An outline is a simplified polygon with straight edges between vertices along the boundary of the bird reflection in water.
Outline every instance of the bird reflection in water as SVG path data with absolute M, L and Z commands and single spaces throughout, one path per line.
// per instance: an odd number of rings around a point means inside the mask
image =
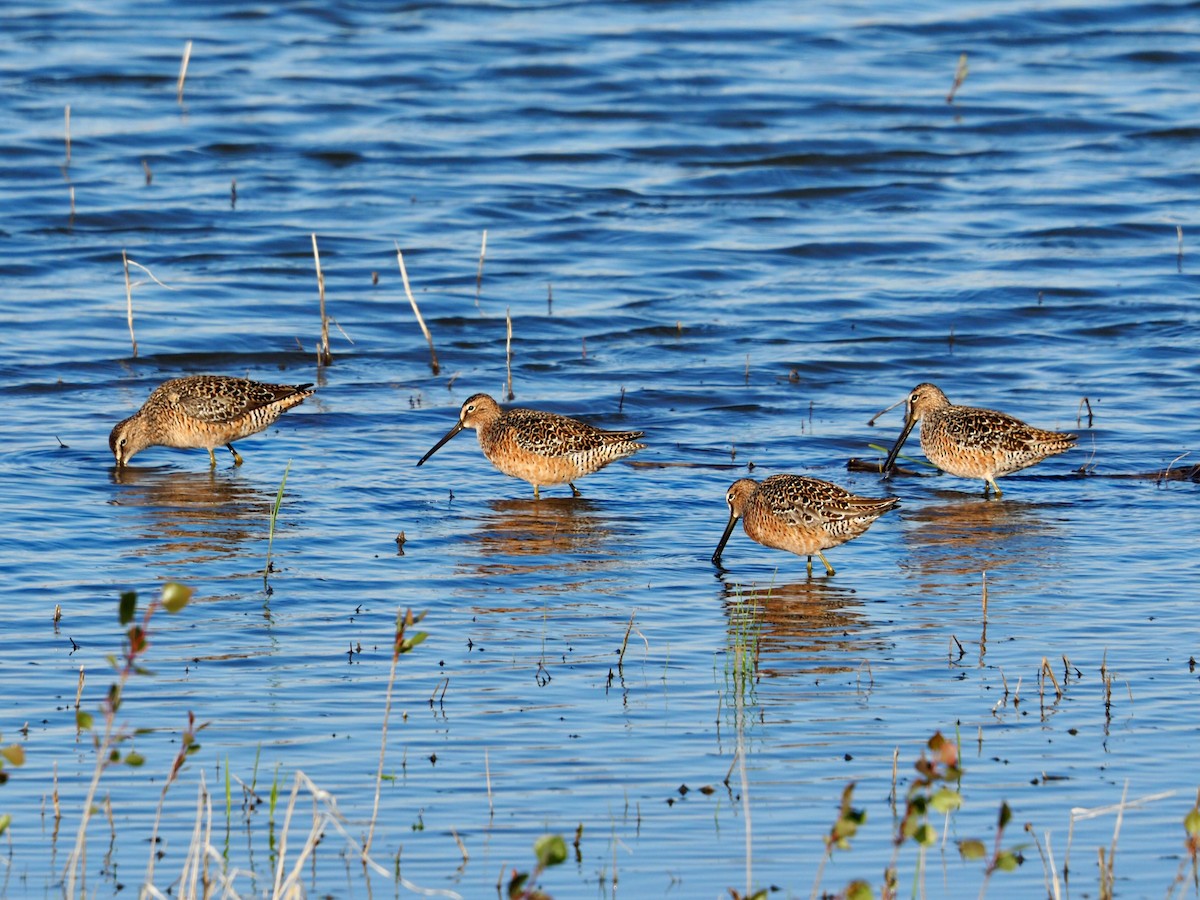
M 722 597 L 728 622 L 727 629 L 731 646 L 744 634 L 757 634 L 758 672 L 770 677 L 801 674 L 818 675 L 848 672 L 859 669 L 864 658 L 881 648 L 883 643 L 867 637 L 861 609 L 863 602 L 854 589 L 823 579 L 772 585 L 723 583 Z
M 597 578 L 597 573 L 612 569 L 615 574 L 627 569 L 612 541 L 614 527 L 618 527 L 619 520 L 608 505 L 583 498 L 553 498 L 544 496 L 540 499 L 498 499 L 488 502 L 489 512 L 481 516 L 469 540 L 478 546 L 478 552 L 460 558 L 460 568 L 470 570 L 463 573 L 487 579 L 504 577 L 505 594 L 529 593 L 562 597 L 578 590 L 580 602 L 591 599 L 598 594 L 617 593 L 625 581 L 614 577 L 610 592 L 603 577 Z M 495 596 L 494 585 L 486 591 L 490 610 Z M 478 586 L 468 590 L 474 594 Z
M 145 515 L 136 526 L 142 531 L 139 555 L 161 557 L 163 563 L 192 563 L 235 556 L 246 541 L 263 537 L 274 498 L 242 480 L 236 472 L 219 470 L 183 471 L 172 468 L 125 468 L 112 469 L 112 481 L 121 487 L 110 502 L 114 505 L 139 508 Z
M 980 572 L 1016 567 L 1027 568 L 1054 566 L 1061 540 L 1061 527 L 1047 514 L 1051 508 L 1043 503 L 1010 501 L 1000 504 L 978 500 L 964 501 L 960 492 L 946 492 L 944 496 L 954 499 L 944 503 L 936 496 L 928 503 L 911 505 L 903 516 L 903 540 L 910 547 L 901 563 L 902 568 L 916 569 L 940 585 L 951 575 L 978 577 Z

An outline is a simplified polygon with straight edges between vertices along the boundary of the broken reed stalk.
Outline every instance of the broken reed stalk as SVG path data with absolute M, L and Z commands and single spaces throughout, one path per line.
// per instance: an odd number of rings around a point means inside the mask
M 482 237 L 480 254 L 477 272 L 475 300 L 475 304 L 478 311 L 479 307 L 479 303 L 481 288 L 482 275 L 486 253 L 487 237 L 487 231 L 485 228 L 482 233 Z
M 464 866 L 469 862 L 469 854 L 465 845 L 454 827 L 451 827 L 451 833 L 461 852 Z
M 968 54 L 964 52 L 960 54 L 952 86 L 946 98 L 946 102 L 949 104 L 953 103 L 955 95 L 965 80 L 968 74 Z
M 132 355 L 135 359 L 138 354 L 136 338 L 134 330 L 132 304 L 132 287 L 129 275 L 129 262 L 126 251 L 123 247 L 122 254 L 127 300 L 127 318 L 132 346 Z
M 177 103 L 182 104 L 184 85 L 193 44 L 192 40 L 188 40 L 185 45 L 182 57 L 180 71 L 177 83 Z
M 404 289 L 419 325 L 429 345 L 431 356 L 431 369 L 434 376 L 440 373 L 440 367 L 431 334 L 423 319 L 414 296 L 411 290 L 401 249 L 396 241 L 396 252 Z
M 982 612 L 983 622 L 986 626 L 988 610 L 988 596 L 986 574 L 986 569 L 982 573 Z
M 510 308 L 506 307 L 506 363 L 507 385 L 506 392 L 507 400 L 511 402 L 515 397 L 512 386 L 512 374 L 511 370 L 512 354 L 512 322 Z
M 313 232 L 311 236 L 318 284 L 319 298 L 319 307 L 321 323 L 321 337 L 318 345 L 317 362 L 319 367 L 331 364 L 331 356 L 328 337 L 329 331 L 328 325 L 329 321 L 326 312 L 325 283 L 320 261 L 317 238 Z

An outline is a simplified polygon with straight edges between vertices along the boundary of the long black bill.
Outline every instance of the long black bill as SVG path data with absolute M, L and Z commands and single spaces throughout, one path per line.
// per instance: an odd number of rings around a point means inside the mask
M 416 463 L 418 467 L 420 466 L 439 449 L 459 433 L 465 427 L 461 420 L 455 425 Z
M 890 477 L 893 471 L 895 461 L 899 453 L 913 428 L 916 423 L 916 419 L 910 415 L 906 415 L 906 419 L 905 424 L 896 442 L 886 458 L 881 470 L 885 477 Z
M 714 566 L 721 567 L 721 555 L 726 544 L 738 520 L 738 516 L 731 513 L 729 520 L 722 536 L 711 560 Z

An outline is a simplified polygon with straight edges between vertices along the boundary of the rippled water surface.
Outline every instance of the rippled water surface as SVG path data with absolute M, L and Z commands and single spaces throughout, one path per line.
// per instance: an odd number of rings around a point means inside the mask
M 1188 866 L 1183 820 L 1197 798 L 1200 513 L 1191 467 L 1198 461 L 1196 211 L 1200 10 L 1195 3 L 842 4 L 828 9 L 789 3 L 167 3 L 7 4 L 0 12 L 0 261 L 4 607 L 0 745 L 23 747 L 24 765 L 5 760 L 0 815 L 9 814 L 0 894 L 59 896 L 96 762 L 90 734 L 77 731 L 75 704 L 97 716 L 114 677 L 106 658 L 121 651 L 118 595 L 134 589 L 144 606 L 170 580 L 196 589 L 186 610 L 152 618 L 145 676 L 132 678 L 116 721 L 146 764 L 102 773 L 79 876 L 96 897 L 138 892 L 164 787 L 154 888 L 186 895 L 188 851 L 211 845 L 208 878 L 242 896 L 267 895 L 295 867 L 310 896 L 408 895 L 413 885 L 475 898 L 535 865 L 534 840 L 562 834 L 569 857 L 538 880 L 554 896 L 714 897 L 765 886 L 794 897 L 868 881 L 878 897 L 892 864 L 901 894 L 977 896 L 988 861 L 961 859 L 958 842 L 979 840 L 991 855 L 1001 803 L 1013 813 L 998 846 L 1020 849 L 1024 864 L 987 881 L 989 896 L 1097 896 L 1103 847 L 1122 897 L 1163 896 Z M 1079 448 L 1002 481 L 1003 500 L 919 465 L 889 482 L 846 463 L 880 457 L 901 428 L 901 410 L 870 418 L 927 379 L 957 402 L 1003 409 L 1042 427 L 1078 432 Z M 467 433 L 415 467 L 475 391 L 507 400 L 506 313 L 511 315 L 512 402 L 646 433 L 646 451 L 535 501 L 528 485 L 495 472 Z M 151 449 L 117 472 L 105 439 L 163 379 L 199 371 L 318 386 L 316 395 L 210 470 L 204 452 Z M 833 578 L 736 533 L 714 569 L 729 482 L 785 471 L 903 500 L 860 539 L 829 552 Z M 932 844 L 893 843 L 927 740 L 937 731 L 962 743 L 961 810 L 931 813 Z M 414 609 L 428 638 L 398 662 L 369 871 L 354 849 L 371 828 L 397 610 Z M 867 821 L 822 868 L 825 844 L 847 784 Z M 315 234 L 323 270 L 333 362 L 320 368 Z M 399 277 L 397 246 L 438 352 L 437 374 Z M 167 784 L 190 711 L 205 726 L 174 783 Z M 337 803 L 317 848 L 303 850 L 315 816 Z M 265 591 L 270 511 L 286 473 Z M 121 253 L 131 260 L 134 355 Z M 185 42 L 193 41 L 181 98 L 176 88 Z M 961 53 L 970 72 L 947 103 Z

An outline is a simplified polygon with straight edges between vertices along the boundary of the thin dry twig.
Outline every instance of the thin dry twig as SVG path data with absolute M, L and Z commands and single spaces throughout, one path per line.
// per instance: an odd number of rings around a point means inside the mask
M 946 98 L 946 102 L 949 104 L 953 103 L 956 94 L 958 90 L 964 82 L 968 74 L 968 54 L 964 52 L 960 54 L 952 86 Z
M 188 40 L 185 45 L 182 57 L 180 71 L 177 83 L 177 103 L 182 104 L 183 98 L 184 85 L 193 44 L 192 40 Z
M 511 369 L 512 355 L 512 322 L 510 309 L 506 307 L 506 347 L 507 399 L 511 402 L 515 397 L 512 386 L 512 373 Z
M 406 295 L 414 312 L 419 325 L 429 345 L 431 356 L 431 369 L 434 376 L 440 373 L 440 367 L 430 331 L 426 325 L 410 287 L 402 252 L 397 242 L 395 243 L 398 262 Z
M 321 335 L 317 357 L 318 366 L 330 365 L 332 360 L 329 343 L 329 320 L 326 312 L 325 281 L 321 266 L 316 233 L 311 234 L 318 286 L 319 296 L 319 307 L 321 323 Z
M 138 354 L 136 338 L 134 330 L 132 303 L 132 286 L 129 275 L 129 262 L 126 251 L 123 247 L 122 254 L 127 300 L 127 318 L 132 346 L 132 355 L 135 359 Z
M 486 253 L 487 239 L 487 231 L 485 228 L 482 233 L 482 239 L 477 273 L 475 299 L 475 304 L 478 311 L 479 307 L 479 303 L 481 290 L 482 275 Z

